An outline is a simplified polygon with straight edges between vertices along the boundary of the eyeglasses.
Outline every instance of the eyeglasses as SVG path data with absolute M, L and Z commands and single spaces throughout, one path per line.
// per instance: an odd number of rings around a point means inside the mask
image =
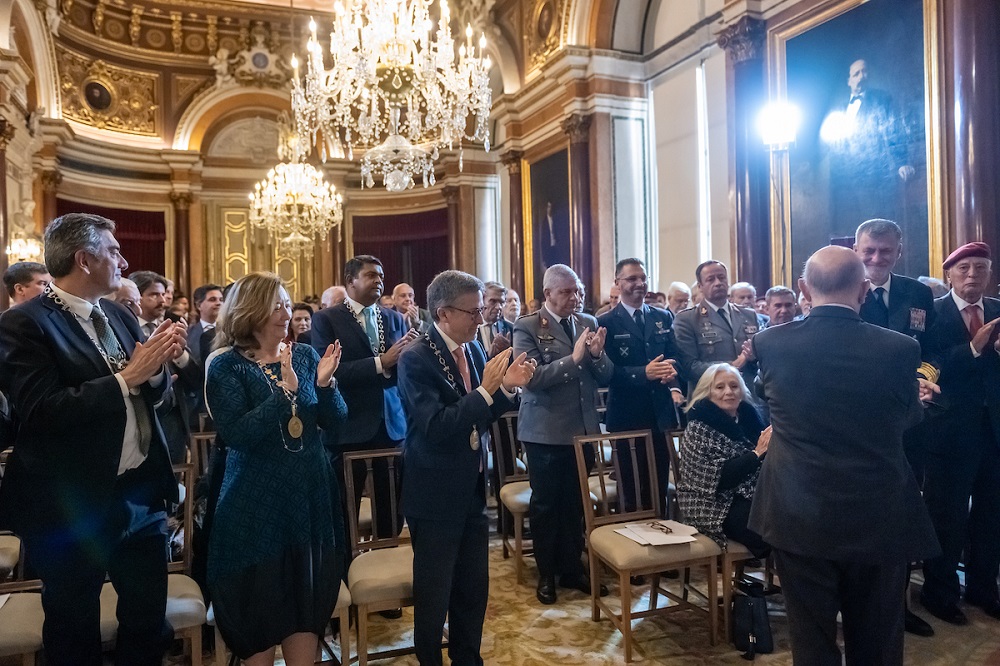
M 486 308 L 477 308 L 473 310 L 468 310 L 460 308 L 453 306 L 445 306 L 451 309 L 463 312 L 473 317 L 473 319 L 479 318 L 483 318 Z
M 672 534 L 673 530 L 668 526 L 664 525 L 657 521 L 654 521 L 647 524 L 646 527 L 653 529 L 660 532 L 664 534 Z

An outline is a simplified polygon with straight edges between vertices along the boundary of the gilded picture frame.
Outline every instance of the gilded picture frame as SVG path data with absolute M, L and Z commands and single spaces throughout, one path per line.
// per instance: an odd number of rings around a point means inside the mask
M 564 142 L 560 147 L 522 162 L 522 188 L 523 192 L 525 303 L 534 298 L 543 301 L 542 282 L 544 271 L 553 264 L 561 263 L 574 267 L 576 263 L 571 238 L 570 212 L 572 208 L 570 178 L 569 146 Z
M 771 150 L 771 229 L 773 282 L 794 285 L 806 258 L 825 243 L 849 245 L 856 227 L 867 218 L 880 217 L 896 220 L 904 231 L 903 254 L 896 271 L 910 276 L 937 275 L 943 256 L 945 232 L 942 180 L 940 86 L 936 0 L 829 0 L 800 11 L 779 15 L 767 25 L 767 74 L 770 101 L 788 102 L 799 109 L 801 120 L 795 143 Z

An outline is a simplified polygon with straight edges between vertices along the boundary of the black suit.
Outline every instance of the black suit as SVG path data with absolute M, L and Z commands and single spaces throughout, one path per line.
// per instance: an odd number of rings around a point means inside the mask
M 770 410 L 773 435 L 754 496 L 749 527 L 775 548 L 787 605 L 794 661 L 814 666 L 842 663 L 837 641 L 837 612 L 842 612 L 848 664 L 902 664 L 904 597 L 900 594 L 908 562 L 938 553 L 933 530 L 902 448 L 902 433 L 923 418 L 914 370 L 920 361 L 920 345 L 902 335 L 865 323 L 850 309 L 831 305 L 814 307 L 806 319 L 767 329 L 755 336 L 752 343 L 759 366 L 764 395 Z
M 414 554 L 414 638 L 417 656 L 422 666 L 442 664 L 441 639 L 445 617 L 449 618 L 449 655 L 454 665 L 483 664 L 479 652 L 488 594 L 488 522 L 485 512 L 485 485 L 486 453 L 490 424 L 514 405 L 499 388 L 492 396 L 492 406 L 478 390 L 486 360 L 479 345 L 472 341 L 465 346 L 473 390 L 467 394 L 457 365 L 437 327 L 402 354 L 399 363 L 399 390 L 409 418 L 404 449 L 403 511 L 410 529 Z M 440 354 L 455 381 L 451 382 L 439 359 Z M 476 450 L 471 445 L 474 429 L 479 434 Z
M 678 425 L 678 416 L 671 394 L 671 387 L 679 389 L 680 385 L 676 379 L 668 384 L 646 379 L 645 366 L 657 356 L 678 361 L 679 353 L 675 344 L 673 329 L 674 318 L 671 311 L 643 305 L 642 330 L 620 302 L 615 308 L 598 318 L 598 324 L 607 330 L 605 352 L 614 365 L 614 373 L 610 382 L 605 422 L 610 432 L 644 429 L 652 430 L 654 440 L 655 461 L 661 497 L 657 499 L 661 513 L 665 512 L 669 463 L 668 443 L 664 433 Z M 622 481 L 621 488 L 635 488 L 626 445 L 621 444 L 618 451 Z M 637 453 L 644 505 L 649 506 L 645 451 Z M 628 493 L 624 499 L 628 510 L 635 508 L 635 497 Z
M 163 374 L 158 389 L 146 384 L 141 387 L 142 401 L 153 429 L 148 458 L 139 467 L 117 475 L 128 415 L 120 383 L 75 316 L 44 294 L 0 316 L 0 386 L 11 401 L 20 423 L 0 502 L 6 520 L 24 539 L 27 555 L 44 583 L 42 599 L 46 617 L 43 635 L 48 663 L 101 664 L 99 595 L 107 572 L 119 595 L 118 663 L 158 664 L 172 634 L 164 619 L 166 599 L 166 525 L 165 500 L 176 501 L 177 487 L 153 406 L 169 385 L 169 377 Z M 130 356 L 142 336 L 134 316 L 121 305 L 103 299 L 100 304 L 124 352 Z
M 399 446 L 404 436 L 402 423 L 386 422 L 386 418 L 401 422 L 403 414 L 396 386 L 396 367 L 390 368 L 386 374 L 376 372 L 376 356 L 365 330 L 358 322 L 346 302 L 317 312 L 312 319 L 311 342 L 321 356 L 336 339 L 340 341 L 342 352 L 341 362 L 335 374 L 341 393 L 348 407 L 348 416 L 337 432 L 324 432 L 324 441 L 329 450 L 337 451 L 335 463 L 342 489 L 346 488 L 340 452 L 367 450 Z M 377 306 L 382 315 L 385 350 L 401 338 L 408 329 L 404 317 L 393 310 Z M 377 509 L 376 526 L 380 534 L 386 535 L 394 529 L 394 521 L 387 502 L 383 502 Z M 376 461 L 375 480 L 378 496 L 387 497 L 389 485 L 388 467 L 384 460 Z M 365 471 L 359 467 L 355 472 L 355 506 L 359 505 Z
M 956 568 L 966 545 L 966 597 L 981 600 L 997 600 L 997 575 L 1000 564 L 1000 410 L 1000 356 L 994 349 L 995 332 L 980 357 L 974 358 L 970 344 L 971 336 L 951 293 L 934 300 L 937 320 L 928 333 L 928 344 L 933 363 L 939 368 L 940 401 L 946 409 L 931 420 L 932 436 L 926 473 L 925 499 L 943 549 L 942 556 L 925 562 L 925 582 L 921 598 L 938 605 L 958 602 L 960 591 Z M 1000 316 L 1000 299 L 984 298 L 984 323 Z

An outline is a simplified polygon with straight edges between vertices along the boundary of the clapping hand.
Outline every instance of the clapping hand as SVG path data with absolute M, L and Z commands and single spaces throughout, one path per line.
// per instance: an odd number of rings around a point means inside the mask
M 607 330 L 603 327 L 599 327 L 595 333 L 589 336 L 588 341 L 588 348 L 592 357 L 597 358 L 601 355 L 604 349 Z
M 175 331 L 173 322 L 166 320 L 158 326 L 144 343 L 137 341 L 128 364 L 120 373 L 128 388 L 134 388 L 144 383 L 159 373 L 167 361 L 180 355 L 184 348 L 184 341 L 182 335 Z
M 509 366 L 503 376 L 502 385 L 505 390 L 509 393 L 515 388 L 524 386 L 530 381 L 537 366 L 536 361 L 527 359 L 526 353 L 522 352 Z
M 326 351 L 320 360 L 317 369 L 317 377 L 316 384 L 321 387 L 327 387 L 329 386 L 341 360 L 342 350 L 339 340 L 337 340 L 332 344 L 328 345 Z
M 293 393 L 298 392 L 298 378 L 292 366 L 292 350 L 291 345 L 285 345 L 279 354 L 280 367 L 281 371 L 281 379 L 278 383 L 278 386 Z
M 1000 322 L 1000 317 L 984 324 L 975 335 L 972 340 L 972 345 L 978 354 L 982 354 L 984 349 L 988 342 L 993 332 L 995 326 Z
M 485 365 L 481 382 L 481 386 L 491 395 L 500 388 L 503 379 L 508 365 L 509 359 L 512 353 L 512 349 L 507 349 L 487 361 Z
M 921 378 L 918 378 L 918 391 L 920 401 L 925 403 L 933 401 L 935 395 L 941 393 L 941 389 L 937 384 Z
M 497 334 L 492 341 L 489 353 L 490 357 L 492 357 L 505 350 L 511 347 L 511 342 L 509 338 L 502 334 Z
M 647 364 L 645 371 L 647 379 L 651 381 L 659 381 L 664 384 L 673 380 L 676 376 L 676 370 L 673 365 L 675 361 L 671 359 L 664 360 L 663 355 L 661 354 Z
M 588 349 L 589 335 L 590 331 L 589 327 L 586 327 L 579 336 L 574 344 L 573 350 L 571 356 L 574 363 L 578 365 L 582 362 Z

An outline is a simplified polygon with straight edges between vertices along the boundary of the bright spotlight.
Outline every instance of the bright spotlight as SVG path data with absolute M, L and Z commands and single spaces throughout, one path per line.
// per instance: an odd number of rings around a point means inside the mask
M 794 142 L 801 119 L 800 111 L 796 106 L 785 101 L 776 101 L 768 104 L 763 108 L 758 116 L 758 128 L 764 144 L 772 148 L 786 147 Z

